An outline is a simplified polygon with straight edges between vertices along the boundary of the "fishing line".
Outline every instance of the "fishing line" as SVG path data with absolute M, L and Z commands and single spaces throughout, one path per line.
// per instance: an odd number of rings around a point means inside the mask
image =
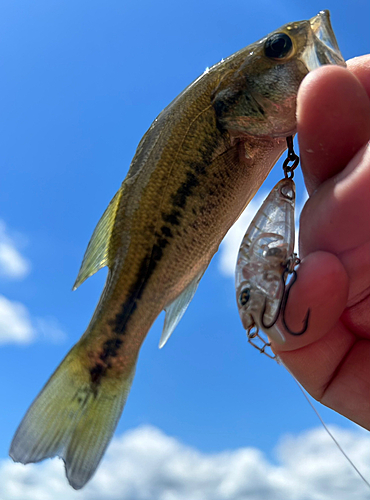
M 309 398 L 306 391 L 293 374 L 287 366 L 286 366 L 278 355 L 275 355 L 271 350 L 271 354 L 266 351 L 267 347 L 271 349 L 270 344 L 265 341 L 260 332 L 259 332 L 251 338 L 259 337 L 257 338 L 262 342 L 262 347 L 255 344 L 249 341 L 259 352 L 276 361 L 279 365 L 283 366 L 292 377 L 298 386 L 306 400 L 313 410 L 327 433 L 335 444 L 344 457 L 357 474 L 370 490 L 370 484 L 343 449 L 337 440 L 327 426 L 316 408 Z
M 313 410 L 320 421 L 322 425 L 337 447 L 344 457 L 367 486 L 370 490 L 370 484 L 362 474 L 356 466 L 343 449 L 339 443 L 331 432 L 327 426 L 316 408 L 309 398 L 305 390 L 293 374 L 282 361 L 280 357 L 276 356 L 276 360 L 278 364 L 284 367 L 290 375 L 291 375 L 301 391 L 303 395 Z

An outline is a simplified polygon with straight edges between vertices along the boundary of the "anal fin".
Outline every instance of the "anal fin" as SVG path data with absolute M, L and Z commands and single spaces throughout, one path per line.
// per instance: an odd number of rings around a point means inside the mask
M 200 281 L 204 273 L 203 269 L 174 301 L 169 304 L 165 309 L 166 313 L 163 329 L 159 344 L 159 348 L 162 348 L 166 343 L 181 319 L 194 296 Z

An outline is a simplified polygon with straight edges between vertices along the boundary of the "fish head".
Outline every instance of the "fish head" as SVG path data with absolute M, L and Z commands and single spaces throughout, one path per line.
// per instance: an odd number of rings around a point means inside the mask
M 296 99 L 299 86 L 305 76 L 312 70 L 327 64 L 346 65 L 338 46 L 330 21 L 329 11 L 321 11 L 313 19 L 286 24 L 266 37 L 238 52 L 225 61 L 226 65 L 217 89 L 214 94 L 213 104 L 219 123 L 235 136 L 250 135 L 260 137 L 286 137 L 296 132 Z

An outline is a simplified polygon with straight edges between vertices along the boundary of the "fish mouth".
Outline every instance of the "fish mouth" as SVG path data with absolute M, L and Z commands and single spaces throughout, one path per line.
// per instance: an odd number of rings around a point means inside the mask
M 309 71 L 327 64 L 333 64 L 346 67 L 346 65 L 337 43 L 330 21 L 330 14 L 328 10 L 322 10 L 317 15 L 310 19 L 311 33 L 312 39 L 305 50 L 302 55 L 302 59 Z

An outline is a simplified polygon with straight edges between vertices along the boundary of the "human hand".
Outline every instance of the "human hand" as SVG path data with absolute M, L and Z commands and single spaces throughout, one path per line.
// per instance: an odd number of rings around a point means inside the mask
M 300 223 L 300 257 L 302 261 L 298 271 L 298 278 L 290 293 L 285 316 L 289 328 L 294 331 L 301 330 L 308 307 L 311 311 L 307 331 L 301 336 L 293 336 L 285 332 L 286 342 L 283 346 L 272 343 L 273 350 L 309 393 L 320 402 L 370 430 L 370 143 L 370 55 L 349 60 L 348 69 L 332 66 L 325 66 L 309 74 L 303 82 L 299 91 L 297 113 L 301 163 L 306 184 L 310 197 L 302 211 Z

